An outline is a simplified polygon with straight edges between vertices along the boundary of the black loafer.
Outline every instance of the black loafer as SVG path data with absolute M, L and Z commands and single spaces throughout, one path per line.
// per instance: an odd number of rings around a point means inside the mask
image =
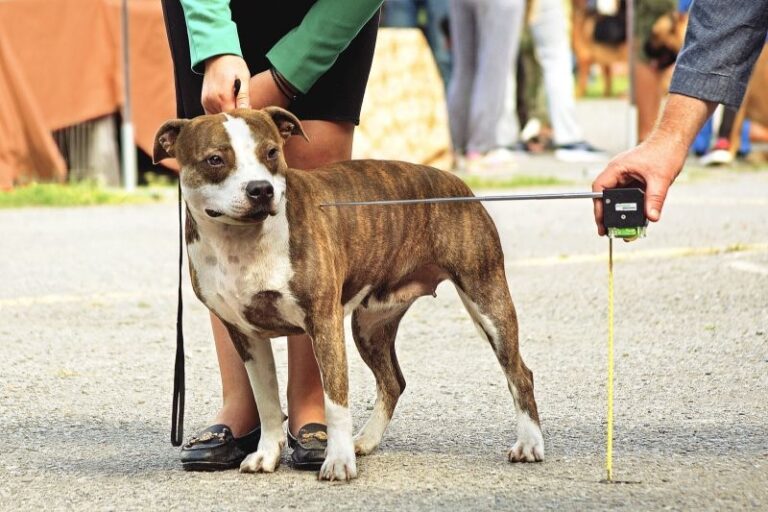
M 236 439 L 227 425 L 217 424 L 207 428 L 189 440 L 181 449 L 181 461 L 184 470 L 195 471 L 216 471 L 237 468 L 247 455 L 257 450 L 258 444 L 260 438 L 261 428 L 257 427 L 246 435 Z
M 327 446 L 327 426 L 317 423 L 311 423 L 302 427 L 299 431 L 296 438 L 292 435 L 289 428 L 287 434 L 288 444 L 293 450 L 291 457 L 291 463 L 293 468 L 300 470 L 319 470 L 325 458 L 325 454 Z

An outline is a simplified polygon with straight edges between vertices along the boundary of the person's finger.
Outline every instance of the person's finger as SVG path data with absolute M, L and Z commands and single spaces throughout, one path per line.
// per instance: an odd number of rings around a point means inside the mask
M 661 213 L 670 183 L 666 180 L 656 177 L 649 179 L 645 191 L 646 196 L 645 201 L 645 205 L 646 215 L 649 220 L 656 222 L 660 219 Z
M 239 90 L 236 95 L 236 108 L 250 108 L 250 102 L 249 79 L 240 78 L 240 85 Z

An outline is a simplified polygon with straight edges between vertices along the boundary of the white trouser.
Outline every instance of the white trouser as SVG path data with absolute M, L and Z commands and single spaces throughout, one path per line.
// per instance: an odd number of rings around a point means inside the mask
M 554 141 L 556 145 L 568 144 L 583 141 L 583 135 L 575 114 L 574 83 L 568 25 L 563 0 L 536 0 L 530 26 L 537 58 L 543 70 L 544 85 L 547 99 L 549 114 L 554 134 Z M 514 98 L 511 101 L 514 106 Z
M 453 64 L 452 76 L 448 94 L 448 105 L 451 133 L 455 148 L 460 151 L 475 152 L 484 152 L 507 145 L 510 141 L 510 133 L 516 135 L 518 131 L 515 113 L 507 104 L 507 98 L 515 96 L 514 64 L 517 57 L 524 15 L 524 0 L 450 0 L 450 15 Z

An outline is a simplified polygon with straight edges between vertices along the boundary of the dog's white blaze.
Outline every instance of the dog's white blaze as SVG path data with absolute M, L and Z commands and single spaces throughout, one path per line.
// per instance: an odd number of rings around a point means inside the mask
M 230 138 L 230 144 L 234 152 L 237 170 L 236 172 L 245 172 L 253 177 L 250 179 L 261 180 L 265 180 L 272 183 L 272 175 L 262 162 L 260 162 L 256 155 L 256 151 L 257 145 L 250 128 L 247 123 L 243 118 L 234 117 L 224 114 L 227 120 L 222 123 Z
M 377 396 L 371 416 L 354 440 L 356 450 L 362 454 L 367 454 L 374 450 L 380 443 L 388 425 L 390 422 L 390 418 L 383 404 L 383 398 L 381 390 L 377 386 Z
M 286 182 L 283 175 L 273 175 L 258 158 L 256 153 L 258 142 L 254 139 L 252 131 L 244 119 L 224 114 L 227 120 L 222 123 L 230 139 L 230 144 L 235 155 L 236 168 L 224 183 L 218 185 L 224 194 L 234 192 L 235 196 L 228 196 L 234 198 L 238 194 L 243 195 L 245 186 L 249 181 L 262 180 L 269 182 L 273 187 L 274 193 L 274 200 L 277 204 L 283 197 L 286 189 Z M 226 183 L 232 179 L 232 184 Z
M 334 479 L 343 480 L 357 477 L 354 446 L 352 435 L 352 420 L 349 408 L 334 402 L 326 393 L 325 398 L 325 408 L 328 436 L 328 440 L 325 460 L 320 471 L 320 477 L 326 479 Z

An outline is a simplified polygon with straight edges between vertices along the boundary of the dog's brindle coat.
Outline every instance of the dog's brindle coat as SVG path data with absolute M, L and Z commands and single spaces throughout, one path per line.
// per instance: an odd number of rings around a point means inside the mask
M 519 355 L 517 319 L 506 281 L 502 251 L 495 226 L 481 203 L 458 203 L 350 208 L 319 208 L 320 204 L 343 200 L 446 197 L 471 195 L 471 191 L 459 178 L 437 169 L 405 163 L 367 160 L 337 163 L 309 172 L 287 168 L 282 152 L 287 137 L 304 134 L 299 121 L 287 111 L 274 107 L 258 111 L 246 110 L 167 122 L 156 135 L 154 160 L 175 156 L 180 164 L 182 190 L 187 206 L 186 238 L 193 287 L 200 300 L 224 322 L 250 376 L 262 424 L 262 437 L 257 452 L 248 455 L 240 470 L 274 472 L 284 443 L 282 419 L 270 338 L 306 332 L 311 338 L 324 385 L 328 439 L 326 458 L 319 475 L 323 479 L 348 479 L 356 477 L 355 453 L 368 454 L 378 446 L 405 385 L 394 348 L 399 322 L 417 297 L 434 294 L 439 281 L 452 281 L 482 336 L 491 344 L 504 371 L 517 410 L 518 440 L 508 454 L 509 461 L 542 461 L 543 445 L 534 395 L 532 374 Z M 363 359 L 375 375 L 378 396 L 371 417 L 353 441 L 348 401 L 348 375 L 342 318 L 351 311 L 354 340 Z

